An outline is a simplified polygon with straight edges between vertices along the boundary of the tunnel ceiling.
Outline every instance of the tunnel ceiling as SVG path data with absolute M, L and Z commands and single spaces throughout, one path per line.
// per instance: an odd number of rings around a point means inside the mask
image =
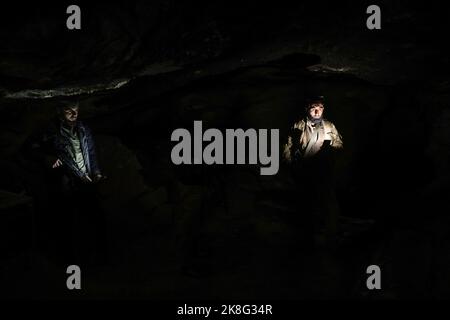
M 394 84 L 406 81 L 420 81 L 447 88 L 448 84 L 445 79 L 448 66 L 448 56 L 442 47 L 446 13 L 437 5 L 426 3 L 415 5 L 401 1 L 395 3 L 379 1 L 382 12 L 382 29 L 371 31 L 366 28 L 366 5 L 347 1 L 331 4 L 322 1 L 304 2 L 288 6 L 272 6 L 253 1 L 243 3 L 198 1 L 194 4 L 160 0 L 128 2 L 120 4 L 94 4 L 81 2 L 82 18 L 82 30 L 70 31 L 65 28 L 67 4 L 51 5 L 35 4 L 26 7 L 18 5 L 4 8 L 1 12 L 0 49 L 0 95 L 9 98 L 47 98 L 53 96 L 95 92 L 100 90 L 117 89 L 139 77 L 151 77 L 159 74 L 175 72 L 190 75 L 194 79 L 212 74 L 230 71 L 244 66 L 261 65 L 290 55 L 298 58 L 310 71 L 324 73 L 347 73 L 378 84 Z

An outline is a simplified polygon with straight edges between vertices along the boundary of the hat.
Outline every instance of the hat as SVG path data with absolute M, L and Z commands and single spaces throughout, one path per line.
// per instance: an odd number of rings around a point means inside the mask
M 307 105 L 309 105 L 313 103 L 324 103 L 324 96 L 322 95 L 309 95 L 311 96 L 307 96 L 306 101 Z

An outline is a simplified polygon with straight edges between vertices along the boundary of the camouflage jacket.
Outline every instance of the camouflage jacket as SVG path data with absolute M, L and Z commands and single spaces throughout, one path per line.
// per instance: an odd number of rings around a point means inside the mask
M 288 136 L 287 141 L 284 145 L 283 150 L 283 157 L 286 162 L 290 163 L 297 158 L 306 158 L 315 155 L 323 147 L 325 143 L 331 147 L 337 149 L 341 149 L 343 146 L 342 138 L 333 123 L 327 120 L 323 120 L 319 127 L 314 128 L 310 121 L 303 119 L 294 124 Z M 317 148 L 313 149 L 308 148 L 313 133 L 317 133 L 318 137 L 315 144 Z

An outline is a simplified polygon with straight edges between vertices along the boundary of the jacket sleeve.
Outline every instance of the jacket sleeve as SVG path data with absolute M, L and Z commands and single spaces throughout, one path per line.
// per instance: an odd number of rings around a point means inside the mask
M 293 136 L 289 135 L 286 142 L 283 147 L 283 158 L 287 163 L 291 163 L 292 161 L 291 151 L 293 143 L 292 141 L 292 137 Z
M 89 159 L 90 164 L 92 173 L 94 175 L 101 174 L 101 171 L 98 165 L 97 157 L 94 139 L 90 129 L 87 127 L 85 127 L 85 132 L 87 143 Z
M 331 134 L 332 138 L 331 142 L 331 146 L 336 149 L 341 149 L 343 148 L 343 144 L 342 137 L 339 133 L 334 124 L 331 124 Z

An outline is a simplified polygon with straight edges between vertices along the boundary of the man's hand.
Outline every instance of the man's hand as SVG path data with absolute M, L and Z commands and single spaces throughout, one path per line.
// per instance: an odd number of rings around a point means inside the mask
M 99 173 L 95 175 L 94 178 L 94 182 L 98 182 L 106 179 L 107 178 L 106 176 L 101 174 L 102 173 Z
M 52 166 L 53 169 L 57 168 L 61 166 L 62 166 L 63 162 L 62 164 L 62 161 L 59 159 L 58 158 Z
M 92 179 L 87 175 L 84 175 L 81 179 L 83 182 L 88 183 L 92 183 Z

